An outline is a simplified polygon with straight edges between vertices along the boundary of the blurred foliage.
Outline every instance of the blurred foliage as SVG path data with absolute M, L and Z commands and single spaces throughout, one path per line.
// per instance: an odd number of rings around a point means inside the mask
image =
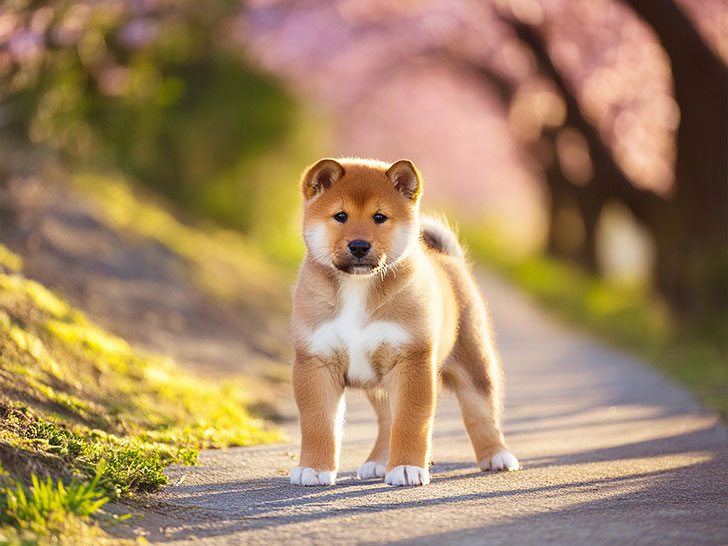
M 281 218 L 292 218 L 297 204 L 296 180 L 314 141 L 300 108 L 278 80 L 250 65 L 238 40 L 240 7 L 237 3 L 212 0 L 75 2 L 64 0 L 41 2 L 11 1 L 4 18 L 6 36 L 10 36 L 0 58 L 4 81 L 2 96 L 7 122 L 4 139 L 50 148 L 77 165 L 100 169 L 117 168 L 130 178 L 161 193 L 189 211 L 258 237 L 274 251 L 286 243 L 282 234 L 291 237 L 290 221 L 276 227 Z M 273 205 L 275 217 L 259 214 Z
M 713 317 L 690 327 L 677 323 L 666 304 L 658 299 L 645 284 L 616 282 L 589 273 L 577 266 L 542 255 L 517 256 L 502 244 L 501 239 L 492 236 L 493 230 L 470 227 L 461 231 L 473 257 L 488 264 L 526 291 L 553 313 L 575 326 L 591 332 L 648 360 L 656 367 L 687 386 L 703 404 L 728 418 L 728 370 L 725 363 L 728 357 L 724 316 Z

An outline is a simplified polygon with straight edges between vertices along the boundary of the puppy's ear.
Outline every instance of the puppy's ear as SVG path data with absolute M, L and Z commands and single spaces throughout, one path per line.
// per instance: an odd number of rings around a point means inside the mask
M 310 199 L 330 188 L 331 184 L 342 177 L 345 171 L 341 164 L 332 159 L 322 159 L 308 169 L 303 176 L 301 184 L 303 193 L 306 199 Z
M 422 182 L 420 174 L 412 162 L 408 160 L 398 160 L 387 170 L 386 174 L 391 181 L 395 184 L 395 188 L 406 197 L 414 201 L 418 199 L 422 190 Z

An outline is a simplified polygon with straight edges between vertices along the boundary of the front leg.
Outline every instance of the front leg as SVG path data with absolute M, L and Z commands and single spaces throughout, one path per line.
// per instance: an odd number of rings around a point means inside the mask
M 328 365 L 326 361 L 316 357 L 297 357 L 293 369 L 293 383 L 295 399 L 300 413 L 301 435 L 301 453 L 299 466 L 291 471 L 290 480 L 295 486 L 335 485 L 338 462 L 339 449 L 344 412 L 344 379 L 336 373 L 337 367 Z
M 386 467 L 389 455 L 389 450 L 392 420 L 391 410 L 388 398 L 384 392 L 369 390 L 367 395 L 377 416 L 378 428 L 378 434 L 373 448 L 365 462 L 359 468 L 356 475 L 361 479 L 384 478 L 386 471 Z
M 436 364 L 431 351 L 420 351 L 409 355 L 395 366 L 388 379 L 393 418 L 390 445 L 390 453 L 385 482 L 391 485 L 426 485 L 430 480 L 428 465 L 436 398 Z

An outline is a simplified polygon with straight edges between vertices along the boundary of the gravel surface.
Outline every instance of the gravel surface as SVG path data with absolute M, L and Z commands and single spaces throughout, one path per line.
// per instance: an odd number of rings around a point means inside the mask
M 286 426 L 293 440 L 289 444 L 202 452 L 199 467 L 169 467 L 170 484 L 150 498 L 150 511 L 134 531 L 153 543 L 246 544 L 536 544 L 728 544 L 728 433 L 717 417 L 704 411 L 685 393 L 644 364 L 558 324 L 513 289 L 491 277 L 483 276 L 482 287 L 490 302 L 507 377 L 506 438 L 523 465 L 522 471 L 506 473 L 479 473 L 453 397 L 442 392 L 435 431 L 431 485 L 398 489 L 377 481 L 357 481 L 356 470 L 370 449 L 376 432 L 373 414 L 363 396 L 355 391 L 347 393 L 348 408 L 339 479 L 335 487 L 302 488 L 289 485 L 287 476 L 298 452 L 298 434 L 290 398 L 281 403 L 292 419 Z

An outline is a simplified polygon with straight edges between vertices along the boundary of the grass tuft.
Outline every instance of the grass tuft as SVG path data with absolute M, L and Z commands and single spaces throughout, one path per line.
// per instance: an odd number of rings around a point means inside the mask
M 32 474 L 29 485 L 20 480 L 13 479 L 0 467 L 0 546 L 90 546 L 131 544 L 125 540 L 113 539 L 104 533 L 90 518 L 111 500 L 102 486 L 106 462 L 101 461 L 93 478 L 89 481 L 72 480 L 65 482 L 59 479 L 54 482 L 49 476 L 43 480 Z M 127 516 L 110 516 L 115 520 L 122 521 L 131 517 Z
M 105 470 L 105 461 L 101 460 L 93 480 L 86 482 L 72 481 L 65 486 L 60 479 L 54 484 L 50 476 L 42 482 L 34 473 L 31 477 L 32 486 L 28 488 L 20 481 L 8 478 L 8 484 L 0 488 L 0 522 L 24 529 L 29 529 L 39 534 L 45 533 L 57 527 L 69 516 L 80 516 L 85 518 L 94 513 L 110 500 L 98 486 Z

